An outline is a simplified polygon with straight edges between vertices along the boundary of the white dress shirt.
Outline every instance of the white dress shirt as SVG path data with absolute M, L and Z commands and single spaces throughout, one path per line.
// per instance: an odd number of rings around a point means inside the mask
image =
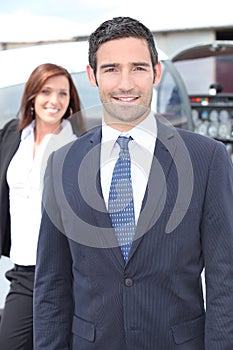
M 151 114 L 137 126 L 125 133 L 123 133 L 103 123 L 102 128 L 101 155 L 101 167 L 100 171 L 102 191 L 106 206 L 108 209 L 108 199 L 112 176 L 114 167 L 119 155 L 120 147 L 116 141 L 119 136 L 130 136 L 134 139 L 129 142 L 129 149 L 131 160 L 131 172 L 133 192 L 134 201 L 135 221 L 137 223 L 146 189 L 150 172 L 157 136 L 157 125 L 156 120 L 153 114 Z
M 34 121 L 22 131 L 20 145 L 9 165 L 7 172 L 7 180 L 9 187 L 10 210 L 11 222 L 11 241 L 10 258 L 14 264 L 27 266 L 36 264 L 36 254 L 39 230 L 41 218 L 41 206 L 43 178 L 47 160 L 52 151 L 58 148 L 64 144 L 75 139 L 70 122 L 64 120 L 61 125 L 62 129 L 59 134 L 49 134 L 45 136 L 36 153 L 35 157 L 33 157 L 34 141 L 34 129 L 35 123 Z

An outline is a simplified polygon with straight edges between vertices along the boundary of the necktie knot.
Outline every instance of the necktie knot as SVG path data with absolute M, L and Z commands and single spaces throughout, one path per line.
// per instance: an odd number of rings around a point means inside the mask
M 119 143 L 120 149 L 119 157 L 126 158 L 130 157 L 129 156 L 129 153 L 128 144 L 131 139 L 132 141 L 132 138 L 131 137 L 119 136 L 117 140 L 118 145 Z

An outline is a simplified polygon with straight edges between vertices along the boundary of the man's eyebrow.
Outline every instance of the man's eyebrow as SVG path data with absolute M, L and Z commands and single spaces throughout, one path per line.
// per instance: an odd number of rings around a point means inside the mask
M 131 65 L 134 66 L 141 66 L 148 67 L 151 65 L 147 62 L 132 62 Z
M 110 63 L 106 64 L 102 64 L 100 67 L 100 69 L 103 69 L 112 67 L 116 67 L 120 65 L 121 64 L 113 63 Z
M 104 69 L 112 67 L 118 67 L 122 64 L 118 63 L 109 63 L 107 64 L 102 64 L 100 67 L 100 69 Z M 149 63 L 145 62 L 133 62 L 129 64 L 134 67 L 136 66 L 140 66 L 149 67 L 150 65 Z

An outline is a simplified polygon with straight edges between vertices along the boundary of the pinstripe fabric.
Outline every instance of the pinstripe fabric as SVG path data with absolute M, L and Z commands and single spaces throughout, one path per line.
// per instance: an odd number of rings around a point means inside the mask
M 147 191 L 138 222 L 128 261 L 124 263 L 120 250 L 115 245 L 100 247 L 103 235 L 115 238 L 104 199 L 99 191 L 95 195 L 89 181 L 96 174 L 93 181 L 100 188 L 99 162 L 101 138 L 101 132 L 96 130 L 78 139 L 67 153 L 67 147 L 57 152 L 50 158 L 45 179 L 45 187 L 47 191 L 48 206 L 54 212 L 54 221 L 44 212 L 39 243 L 34 305 L 36 350 L 72 349 L 77 350 L 224 350 L 233 349 L 233 305 L 232 301 L 233 279 L 233 217 L 232 213 L 233 193 L 233 168 L 224 145 L 211 139 L 182 130 L 177 132 L 165 125 L 158 124 L 158 136 Z M 166 226 L 175 205 L 177 216 L 183 210 L 184 202 L 176 203 L 178 188 L 180 184 L 176 165 L 178 160 L 183 160 L 178 146 L 180 138 L 189 151 L 194 173 L 193 194 L 182 222 L 171 233 L 166 233 Z M 72 211 L 70 215 L 60 198 L 56 176 L 63 163 L 63 188 Z M 80 188 L 77 176 L 90 149 L 96 151 L 89 159 L 84 188 Z M 205 312 L 201 282 L 201 273 L 205 266 L 207 295 Z M 89 245 L 82 240 L 91 233 L 95 244 Z M 158 185 L 159 175 L 166 179 L 166 189 Z M 165 200 L 161 215 L 156 215 L 164 195 Z M 59 232 L 57 222 L 58 215 L 65 233 Z M 98 207 L 88 206 L 94 196 Z M 73 212 L 82 220 L 73 222 Z M 185 175 L 187 167 L 185 160 L 182 166 Z M 96 230 L 90 231 L 92 225 Z M 181 180 L 186 180 L 184 175 Z

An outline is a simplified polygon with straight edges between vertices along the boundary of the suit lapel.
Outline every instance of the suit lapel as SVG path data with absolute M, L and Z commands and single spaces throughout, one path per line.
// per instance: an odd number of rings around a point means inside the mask
M 10 162 L 18 147 L 20 142 L 21 133 L 20 132 L 16 130 L 16 124 L 12 125 L 10 128 L 6 139 L 4 139 L 1 145 L 0 155 L 1 163 L 1 169 L 0 173 L 1 173 L 0 183 L 4 182 L 6 172 Z
M 92 204 L 91 209 L 94 220 L 96 225 L 96 229 L 99 245 L 104 248 L 115 248 L 113 249 L 107 249 L 106 254 L 115 261 L 117 260 L 120 266 L 124 265 L 124 260 L 117 241 L 114 230 L 111 225 L 110 217 L 104 201 L 101 185 L 100 174 L 100 160 L 101 138 L 101 129 L 97 129 L 90 138 L 89 146 L 86 153 L 88 153 L 87 169 L 85 172 L 85 182 L 88 183 L 88 186 L 83 186 L 84 190 L 84 195 Z
M 145 233 L 154 225 L 159 218 L 164 207 L 166 199 L 166 180 L 169 175 L 169 171 L 171 167 L 174 154 L 175 154 L 177 144 L 175 134 L 175 130 L 173 127 L 169 127 L 158 121 L 158 133 L 154 155 L 152 162 L 148 183 L 141 210 L 135 234 L 135 237 L 129 257 L 128 262 L 135 252 L 143 238 Z
M 15 128 L 12 128 L 12 131 L 10 131 L 6 140 L 3 140 L 2 144 L 1 145 L 1 168 L 2 170 L 6 170 L 9 164 L 19 145 L 20 141 L 21 133 L 15 129 L 16 127 L 15 125 Z

